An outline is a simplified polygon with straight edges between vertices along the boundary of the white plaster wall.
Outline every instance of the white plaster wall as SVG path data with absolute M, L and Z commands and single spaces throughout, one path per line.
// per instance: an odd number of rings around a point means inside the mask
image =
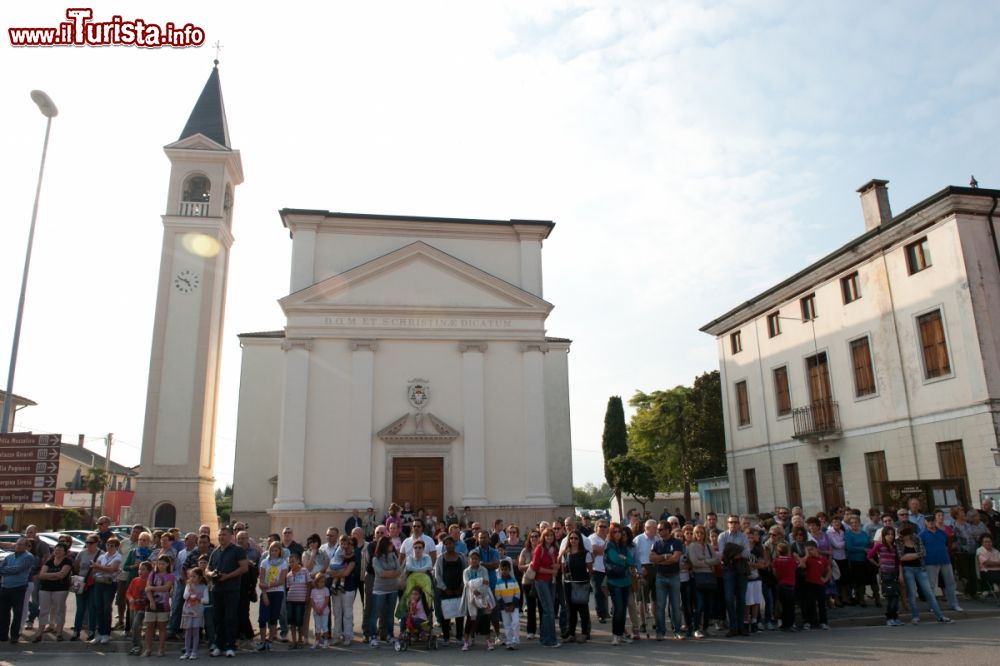
M 550 494 L 557 505 L 572 504 L 572 488 L 573 484 L 568 369 L 569 346 L 561 344 L 550 344 L 550 350 L 545 356 L 546 431 L 549 455 Z
M 521 387 L 522 367 L 522 355 L 519 342 L 490 341 L 485 357 L 485 375 L 487 488 L 485 496 L 495 504 L 524 504 L 527 491 L 525 467 L 534 456 L 534 452 L 526 450 Z
M 349 234 L 331 233 L 321 228 L 317 232 L 314 275 L 314 283 L 343 272 L 418 241 L 422 241 L 482 270 L 517 286 L 521 286 L 521 248 L 519 240 L 512 234 L 511 240 L 487 239 L 475 240 L 412 236 L 365 236 Z
M 277 474 L 284 357 L 280 339 L 243 338 L 243 346 L 239 404 L 237 415 L 237 442 L 235 458 L 233 510 L 241 512 L 259 512 L 269 510 L 273 503 L 273 487 L 269 480 Z
M 355 473 L 350 448 L 351 416 L 351 380 L 352 352 L 346 339 L 313 339 L 313 347 L 309 354 L 309 380 L 306 440 L 306 463 L 304 467 L 304 497 L 306 504 L 328 507 L 339 507 L 344 505 L 350 493 L 350 484 L 343 480 L 347 474 Z

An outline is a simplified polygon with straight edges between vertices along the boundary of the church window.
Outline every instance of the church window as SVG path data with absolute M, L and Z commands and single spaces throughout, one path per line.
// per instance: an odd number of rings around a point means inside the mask
M 211 195 L 211 181 L 203 175 L 192 175 L 187 178 L 184 183 L 180 215 L 185 216 L 191 216 L 198 217 L 207 216 Z

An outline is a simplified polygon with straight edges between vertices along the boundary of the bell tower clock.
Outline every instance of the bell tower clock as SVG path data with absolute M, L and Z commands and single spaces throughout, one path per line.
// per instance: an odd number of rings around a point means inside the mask
M 229 253 L 233 240 L 231 230 L 234 190 L 244 180 L 240 153 L 230 147 L 217 61 L 178 140 L 163 148 L 171 164 L 158 283 L 140 468 L 133 508 L 133 521 L 156 527 L 180 526 L 191 530 L 202 524 L 217 526 L 214 490 L 214 440 Z

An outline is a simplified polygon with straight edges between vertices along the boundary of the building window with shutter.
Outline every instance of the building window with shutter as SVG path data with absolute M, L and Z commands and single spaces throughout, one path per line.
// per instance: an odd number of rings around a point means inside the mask
M 917 317 L 926 379 L 932 379 L 949 375 L 952 373 L 941 311 L 936 310 Z
M 737 402 L 738 422 L 740 426 L 750 425 L 750 414 L 747 381 L 740 381 L 735 384 Z
M 876 384 L 869 340 L 867 336 L 850 342 L 856 397 L 862 397 L 876 394 Z
M 779 313 L 781 312 L 776 312 L 767 316 L 767 322 L 768 334 L 770 338 L 776 337 L 776 336 L 781 334 L 781 327 Z
M 732 354 L 736 354 L 742 351 L 741 331 L 737 331 L 732 333 L 730 337 Z
M 784 464 L 784 473 L 786 489 L 786 498 L 787 504 L 791 507 L 802 505 L 802 499 L 800 485 L 798 465 L 797 463 Z
M 811 321 L 817 317 L 815 301 L 815 294 L 810 294 L 800 299 L 801 312 L 803 321 Z
M 787 366 L 781 366 L 773 370 L 775 397 L 777 412 L 777 416 L 781 417 L 791 413 L 791 405 L 788 378 Z
M 755 469 L 744 469 L 746 486 L 747 504 L 747 512 L 751 514 L 755 514 L 759 512 Z
M 885 452 L 881 451 L 865 452 L 865 460 L 870 496 L 870 505 L 882 511 L 887 509 L 882 490 L 882 482 L 888 481 L 887 467 L 886 463 Z
M 926 236 L 905 247 L 905 251 L 907 263 L 907 267 L 910 275 L 924 270 L 932 265 L 928 241 Z
M 841 279 L 841 285 L 843 300 L 845 305 L 857 300 L 861 297 L 860 288 L 859 275 L 857 271 Z

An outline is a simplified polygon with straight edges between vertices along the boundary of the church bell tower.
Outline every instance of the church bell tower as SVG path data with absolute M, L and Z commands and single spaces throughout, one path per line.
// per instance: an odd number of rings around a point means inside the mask
M 195 529 L 201 524 L 217 525 L 214 485 L 214 450 L 220 363 L 232 221 L 235 188 L 244 181 L 240 152 L 231 149 L 217 61 L 178 140 L 163 148 L 171 164 L 167 198 L 154 323 L 140 469 L 133 509 L 133 520 L 150 526 Z

